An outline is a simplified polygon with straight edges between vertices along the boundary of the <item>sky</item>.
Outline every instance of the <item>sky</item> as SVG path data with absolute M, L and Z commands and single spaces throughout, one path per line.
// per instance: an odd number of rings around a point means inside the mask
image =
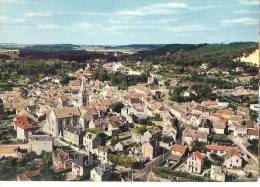
M 0 43 L 41 44 L 63 44 L 67 43 L 74 44 L 97 45 L 112 45 L 145 44 L 200 43 L 225 43 L 245 41 L 258 41 L 259 4 L 259 0 L 0 0 Z

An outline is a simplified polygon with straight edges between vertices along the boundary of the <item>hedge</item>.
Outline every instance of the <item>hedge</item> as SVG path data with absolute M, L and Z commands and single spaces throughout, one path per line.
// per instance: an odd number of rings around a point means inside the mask
M 184 172 L 168 169 L 170 168 L 160 167 L 153 167 L 153 172 L 157 175 L 158 175 L 163 178 L 169 179 L 170 178 L 180 178 L 177 180 L 181 181 L 196 182 L 214 182 L 214 180 L 207 178 L 194 175 L 190 174 L 186 172 Z

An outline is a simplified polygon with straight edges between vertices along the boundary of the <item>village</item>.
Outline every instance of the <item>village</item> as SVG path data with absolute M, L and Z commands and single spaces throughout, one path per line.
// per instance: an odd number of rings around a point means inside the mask
M 214 100 L 205 100 L 201 102 L 175 102 L 165 98 L 159 98 L 158 93 L 167 95 L 173 88 L 184 85 L 189 87 L 181 93 L 184 98 L 197 93 L 190 88 L 189 82 L 182 83 L 176 78 L 168 79 L 156 74 L 150 74 L 146 83 L 139 83 L 124 90 L 111 85 L 107 81 L 95 80 L 92 75 L 96 67 L 92 65 L 74 72 L 68 73 L 70 80 L 65 86 L 60 83 L 61 77 L 57 76 L 47 77 L 38 82 L 25 87 L 16 87 L 11 91 L 5 91 L 0 94 L 0 104 L 5 111 L 12 111 L 13 120 L 3 122 L 7 127 L 15 130 L 14 136 L 11 141 L 0 145 L 0 158 L 1 162 L 9 157 L 20 158 L 31 152 L 41 155 L 44 151 L 51 153 L 51 168 L 56 172 L 62 173 L 63 180 L 118 181 L 185 181 L 195 179 L 199 181 L 212 181 L 257 180 L 258 176 L 258 158 L 248 147 L 256 146 L 259 136 L 259 130 L 258 119 L 252 119 L 251 113 L 259 110 L 259 104 L 252 104 L 247 107 L 241 101 L 239 106 L 231 107 L 229 98 L 219 97 Z M 258 96 L 258 91 L 240 86 L 213 90 L 215 94 L 224 93 L 229 96 Z M 143 72 L 131 70 L 120 62 L 104 63 L 102 68 L 109 72 L 119 72 L 130 75 L 139 75 Z M 17 180 L 24 181 L 39 180 L 42 174 L 39 169 L 28 172 L 17 174 Z M 200 69 L 207 68 L 205 63 Z M 236 71 L 243 71 L 238 67 Z

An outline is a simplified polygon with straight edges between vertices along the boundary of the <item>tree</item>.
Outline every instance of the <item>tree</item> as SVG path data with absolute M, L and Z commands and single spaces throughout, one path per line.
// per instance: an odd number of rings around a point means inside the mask
M 110 107 L 114 112 L 121 113 L 121 109 L 125 106 L 124 105 L 122 102 L 118 102 L 116 103 L 112 103 L 114 104 L 110 105 Z
M 42 151 L 41 158 L 42 156 L 42 162 L 40 166 L 41 178 L 42 181 L 53 181 L 54 179 L 54 172 L 52 168 L 51 170 L 52 160 L 52 156 L 50 152 L 48 152 Z
M 204 153 L 206 152 L 206 145 L 208 145 L 204 142 L 200 142 L 199 140 L 195 140 L 191 143 L 192 147 L 191 151 L 193 152 L 198 151 Z
M 68 76 L 69 75 L 64 75 L 66 76 L 63 76 L 61 80 L 61 84 L 65 85 L 69 83 L 70 79 Z

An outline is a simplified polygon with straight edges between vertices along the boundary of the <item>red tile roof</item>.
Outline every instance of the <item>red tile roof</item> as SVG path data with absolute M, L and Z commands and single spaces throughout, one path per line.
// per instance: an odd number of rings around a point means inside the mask
M 26 117 L 27 116 L 16 116 L 14 122 L 15 120 L 16 125 L 18 123 L 28 123 L 28 121 Z
M 232 149 L 235 149 L 238 153 L 239 151 L 240 150 L 236 147 L 227 146 L 215 145 L 211 144 L 213 145 L 206 145 L 206 148 L 210 150 L 223 151 L 228 151 Z
M 18 177 L 20 181 L 35 181 L 40 180 L 40 174 L 41 174 L 39 170 L 35 170 L 33 171 L 27 172 L 20 174 L 17 175 L 17 177 Z
M 187 147 L 177 144 L 176 144 L 172 146 L 171 150 L 177 152 L 184 153 L 186 151 Z
M 259 131 L 256 129 L 248 129 L 247 133 L 248 135 L 259 136 Z
M 29 124 L 29 122 L 26 117 L 27 116 L 16 116 L 14 121 L 16 126 L 23 129 L 28 129 L 37 128 L 37 127 L 31 124 Z
M 238 111 L 245 112 L 249 110 L 248 108 L 243 107 L 239 106 L 237 109 Z
M 219 113 L 210 113 L 211 118 L 212 117 L 221 118 L 221 114 Z
M 233 111 L 227 110 L 219 110 L 215 112 L 218 113 L 228 115 L 233 115 L 235 113 Z
M 201 153 L 197 151 L 195 152 L 194 152 L 189 156 L 191 157 L 195 157 L 202 161 L 203 159 L 203 157 Z
M 31 124 L 16 124 L 16 126 L 25 130 L 26 129 L 30 129 L 39 128 Z

